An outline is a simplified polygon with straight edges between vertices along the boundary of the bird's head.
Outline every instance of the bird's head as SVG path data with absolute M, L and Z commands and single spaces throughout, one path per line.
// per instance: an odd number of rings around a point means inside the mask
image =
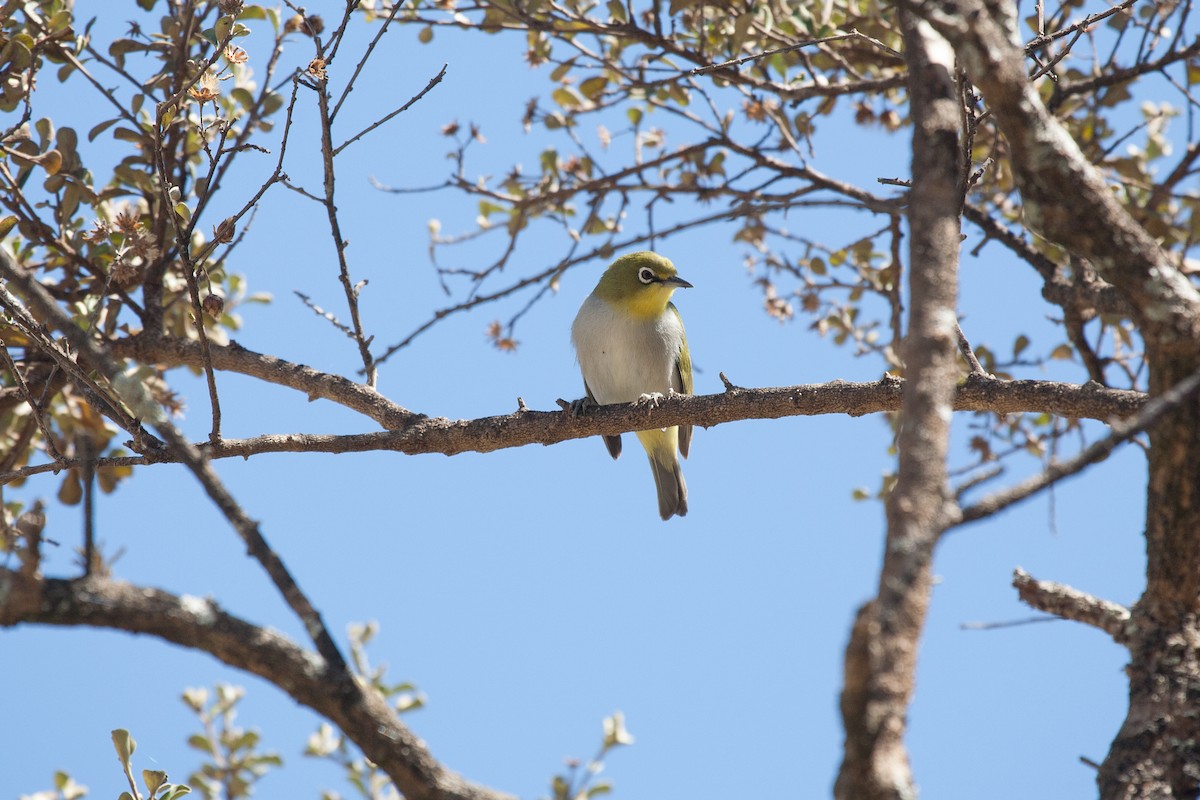
M 595 291 L 598 296 L 634 316 L 641 317 L 656 317 L 664 312 L 674 291 L 678 288 L 689 288 L 693 285 L 679 277 L 673 264 L 667 258 L 650 251 L 641 251 L 621 256 L 611 264 L 602 277 Z

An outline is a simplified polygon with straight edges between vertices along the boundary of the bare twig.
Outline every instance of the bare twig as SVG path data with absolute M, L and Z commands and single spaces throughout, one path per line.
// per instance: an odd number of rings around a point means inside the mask
M 903 59 L 904 55 L 878 40 L 854 29 L 848 32 L 806 41 L 723 62 L 695 68 L 688 72 L 693 75 L 700 75 L 719 70 L 738 67 L 743 64 L 780 54 L 791 52 L 804 48 L 838 41 L 849 40 L 863 41 L 898 59 Z
M 449 64 L 444 64 L 441 69 L 427 84 L 424 88 L 401 106 L 371 124 L 333 149 L 333 156 L 337 156 L 348 146 L 411 107 L 436 86 L 444 78 Z
M 957 341 L 957 345 L 960 353 L 967 362 L 972 373 L 983 374 L 987 374 L 975 354 L 961 327 L 960 323 L 956 320 L 954 324 L 954 328 Z
M 1151 398 L 1136 416 L 1127 420 L 1116 420 L 1111 423 L 1112 432 L 1105 438 L 1095 442 L 1067 461 L 1052 465 L 1040 474 L 963 509 L 954 524 L 958 526 L 984 518 L 1027 498 L 1065 478 L 1106 457 L 1118 446 L 1137 434 L 1150 428 L 1166 414 L 1190 399 L 1200 390 L 1200 371 L 1194 373 L 1161 395 Z

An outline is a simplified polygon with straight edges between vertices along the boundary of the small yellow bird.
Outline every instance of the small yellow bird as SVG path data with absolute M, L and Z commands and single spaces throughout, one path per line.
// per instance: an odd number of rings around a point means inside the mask
M 572 326 L 572 338 L 585 384 L 586 400 L 599 405 L 636 402 L 653 402 L 670 393 L 693 394 L 693 381 L 691 360 L 681 316 L 670 300 L 674 290 L 693 286 L 679 276 L 672 262 L 655 252 L 643 251 L 622 256 L 610 265 L 589 297 L 584 302 Z M 656 485 L 661 519 L 687 514 L 687 488 L 675 450 L 687 458 L 693 427 L 686 425 L 635 433 L 648 455 Z M 615 460 L 621 453 L 621 436 L 603 436 L 608 451 Z

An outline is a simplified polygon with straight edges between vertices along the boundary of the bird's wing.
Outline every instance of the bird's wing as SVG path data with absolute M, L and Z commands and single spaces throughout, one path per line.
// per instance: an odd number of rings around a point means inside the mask
M 692 366 L 681 317 L 677 309 L 673 304 L 668 304 L 669 309 L 679 321 L 681 337 L 679 350 L 676 355 L 675 372 L 673 376 L 673 382 L 678 384 L 673 387 L 679 394 L 693 395 L 694 386 Z M 684 458 L 688 458 L 692 433 L 692 425 L 680 425 L 678 429 L 678 442 L 679 452 Z
M 607 435 L 601 437 L 611 457 L 615 460 L 619 458 L 622 450 L 622 442 L 620 434 L 611 436 Z M 586 395 L 593 406 L 599 406 L 592 391 L 585 380 L 584 382 Z

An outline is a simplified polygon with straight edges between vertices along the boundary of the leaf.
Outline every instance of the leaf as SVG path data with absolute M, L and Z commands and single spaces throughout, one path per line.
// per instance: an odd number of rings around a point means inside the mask
M 128 730 L 122 729 L 116 729 L 111 732 L 112 740 L 120 761 L 123 765 L 127 766 L 132 755 L 136 750 L 136 743 Z
M 570 110 L 579 108 L 582 104 L 580 98 L 572 91 L 565 87 L 560 87 L 552 92 L 552 98 L 561 106 L 565 109 Z
M 101 122 L 94 126 L 89 132 L 87 137 L 89 142 L 93 141 L 102 133 L 117 122 L 119 121 L 119 118 L 115 118 Z
M 603 76 L 596 76 L 585 80 L 579 85 L 579 90 L 582 95 L 590 100 L 595 101 L 601 96 L 608 83 L 608 79 Z
M 1056 360 L 1073 360 L 1073 351 L 1070 345 L 1063 343 L 1054 348 L 1051 352 L 1049 358 Z
M 61 485 L 57 496 L 59 501 L 65 505 L 76 505 L 82 500 L 82 485 L 76 470 L 72 469 L 67 472 Z
M 152 797 L 167 781 L 167 774 L 165 771 L 144 769 L 142 773 L 143 780 Z
M 52 149 L 34 159 L 49 175 L 57 175 L 61 169 L 63 164 L 63 158 L 61 152 L 57 149 Z
M 273 114 L 283 106 L 284 101 L 282 95 L 276 92 L 270 92 L 264 97 L 262 105 L 262 116 L 268 116 Z

